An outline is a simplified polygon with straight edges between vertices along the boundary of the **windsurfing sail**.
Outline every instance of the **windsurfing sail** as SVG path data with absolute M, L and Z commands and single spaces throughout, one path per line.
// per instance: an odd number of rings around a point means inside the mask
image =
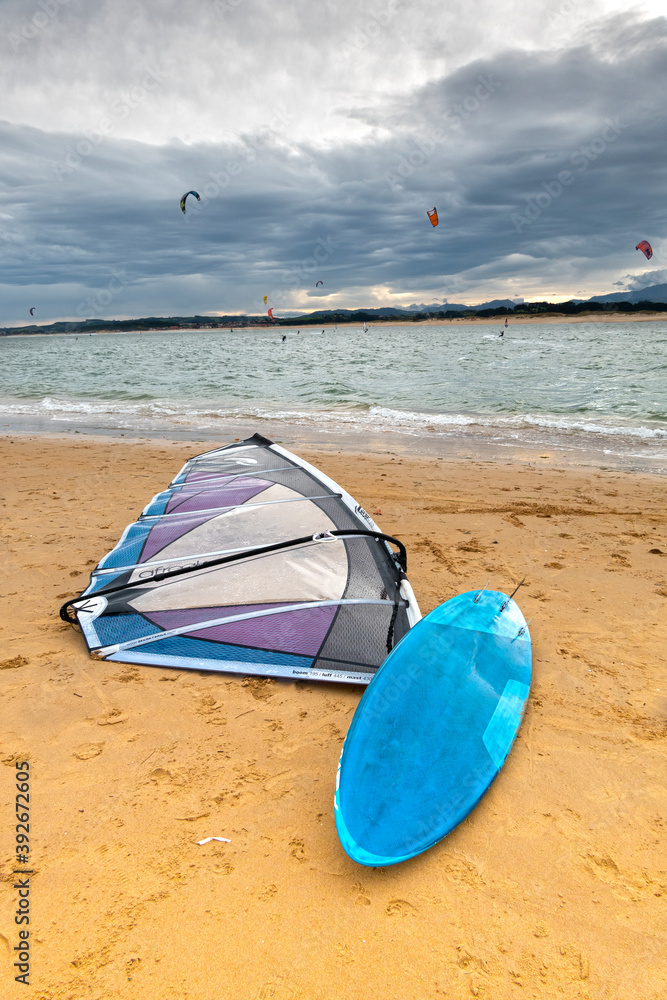
M 136 522 L 127 527 L 116 547 L 99 562 L 84 593 L 61 607 L 62 620 L 79 623 L 92 657 L 135 664 L 367 684 L 390 651 L 421 615 L 405 573 L 405 550 L 400 542 L 382 533 L 371 517 L 336 483 L 297 456 L 257 434 L 250 438 L 190 459 L 166 490 L 156 495 Z
M 438 216 L 436 206 L 431 210 L 427 210 L 427 214 L 430 220 L 433 227 L 438 226 Z
M 651 259 L 653 252 L 652 248 L 650 244 L 647 240 L 641 240 L 635 247 L 636 250 L 641 250 L 647 259 Z

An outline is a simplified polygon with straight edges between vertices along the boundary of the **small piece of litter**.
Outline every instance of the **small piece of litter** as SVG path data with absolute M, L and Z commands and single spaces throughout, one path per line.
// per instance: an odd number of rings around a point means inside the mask
M 229 843 L 231 842 L 229 839 L 221 837 L 208 837 L 198 842 L 199 846 L 205 845 L 211 841 L 217 841 Z

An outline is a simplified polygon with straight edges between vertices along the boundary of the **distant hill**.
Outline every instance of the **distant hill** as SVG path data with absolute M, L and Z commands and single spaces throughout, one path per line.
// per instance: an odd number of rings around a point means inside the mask
M 498 309 L 503 308 L 512 310 L 516 305 L 524 303 L 524 301 L 521 297 L 513 300 L 507 299 L 497 299 L 474 305 L 468 305 L 457 303 L 443 302 L 445 303 L 420 304 L 414 303 L 400 311 L 407 314 L 422 313 L 437 313 L 445 311 L 475 311 L 483 309 Z
M 355 317 L 362 315 L 369 317 L 383 318 L 402 317 L 412 314 L 409 310 L 398 307 L 381 307 L 377 308 L 349 309 L 341 308 L 318 310 L 305 314 L 295 312 L 289 315 L 293 318 L 299 318 L 306 316 L 311 318 L 344 317 L 354 316 Z
M 661 283 L 638 290 L 626 292 L 620 292 L 594 296 L 587 301 L 594 302 L 628 302 L 633 303 L 646 302 L 667 303 L 667 283 Z
M 527 303 L 522 299 L 496 299 L 473 306 L 451 303 L 360 309 L 325 309 L 306 314 L 291 313 L 277 318 L 272 322 L 266 315 L 247 314 L 177 317 L 154 317 L 118 320 L 90 319 L 39 325 L 0 328 L 0 336 L 40 334 L 67 334 L 86 335 L 95 332 L 142 332 L 179 329 L 188 330 L 219 330 L 264 327 L 350 323 L 362 323 L 390 319 L 417 323 L 432 317 L 448 320 L 475 315 L 484 318 L 506 315 L 575 315 L 581 313 L 616 311 L 632 313 L 646 310 L 667 313 L 667 282 L 639 290 L 595 296 L 587 300 L 573 299 L 566 302 L 535 301 Z

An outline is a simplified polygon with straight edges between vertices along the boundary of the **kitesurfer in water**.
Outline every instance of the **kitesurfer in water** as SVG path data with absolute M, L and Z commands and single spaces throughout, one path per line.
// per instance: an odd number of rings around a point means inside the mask
M 286 335 L 283 335 L 282 338 L 282 342 L 285 342 L 286 340 Z

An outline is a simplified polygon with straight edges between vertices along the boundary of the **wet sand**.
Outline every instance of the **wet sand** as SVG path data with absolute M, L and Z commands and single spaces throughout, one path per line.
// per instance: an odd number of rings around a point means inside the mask
M 0 438 L 3 468 L 1 680 L 2 781 L 0 946 L 3 996 L 58 1000 L 117 998 L 261 1000 L 527 998 L 580 1000 L 661 1000 L 667 995 L 665 899 L 667 895 L 665 749 L 667 734 L 667 524 L 664 477 L 567 467 L 534 455 L 529 463 L 298 451 L 347 488 L 385 530 L 407 544 L 409 576 L 424 613 L 458 592 L 486 585 L 507 592 L 525 575 L 517 600 L 531 625 L 535 673 L 526 718 L 504 770 L 475 811 L 445 841 L 417 859 L 389 869 L 362 869 L 345 857 L 333 821 L 333 785 L 340 747 L 362 689 L 109 664 L 89 659 L 81 635 L 58 619 L 59 604 L 85 587 L 91 568 L 188 458 L 211 443 L 44 437 Z M 13 983 L 12 950 L 18 942 L 14 852 L 15 761 L 29 759 L 31 775 L 31 987 Z M 210 835 L 231 841 L 196 844 Z

